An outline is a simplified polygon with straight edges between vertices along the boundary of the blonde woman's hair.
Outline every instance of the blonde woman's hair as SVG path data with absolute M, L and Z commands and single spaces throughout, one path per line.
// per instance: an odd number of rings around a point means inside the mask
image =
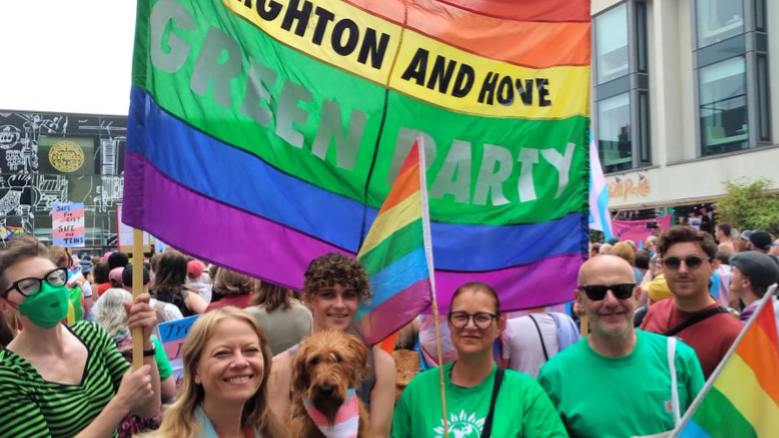
M 612 255 L 618 256 L 628 262 L 631 266 L 635 266 L 635 252 L 632 246 L 627 242 L 620 242 L 615 244 L 610 253 Z
M 257 335 L 260 342 L 264 365 L 262 381 L 255 395 L 246 402 L 241 417 L 241 428 L 250 425 L 265 438 L 288 438 L 289 434 L 286 428 L 270 409 L 267 400 L 267 391 L 268 379 L 271 370 L 272 356 L 267 337 L 251 314 L 232 306 L 226 306 L 214 310 L 200 316 L 191 329 L 183 346 L 183 356 L 184 372 L 182 388 L 175 403 L 165 410 L 160 428 L 153 436 L 176 438 L 193 438 L 202 429 L 195 416 L 196 409 L 203 403 L 205 395 L 203 387 L 195 382 L 195 374 L 206 344 L 211 339 L 218 324 L 225 320 L 235 320 L 247 323 Z
M 123 305 L 123 301 L 132 302 L 133 297 L 131 293 L 123 289 L 117 288 L 110 288 L 103 293 L 95 304 L 92 310 L 94 318 L 94 322 L 99 325 L 112 337 L 122 330 L 126 330 L 128 319 L 127 314 Z

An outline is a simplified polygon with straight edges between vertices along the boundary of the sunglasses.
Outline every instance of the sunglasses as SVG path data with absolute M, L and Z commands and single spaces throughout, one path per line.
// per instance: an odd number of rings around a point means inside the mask
M 705 259 L 711 262 L 712 258 L 703 258 L 695 255 L 691 255 L 683 259 L 673 256 L 663 258 L 662 262 L 665 267 L 673 270 L 677 270 L 680 268 L 682 261 L 683 261 L 688 269 L 693 270 L 699 268 L 702 264 Z
M 615 298 L 623 300 L 631 297 L 636 286 L 636 283 L 626 283 L 624 284 L 602 285 L 580 285 L 579 289 L 585 292 L 585 293 L 590 300 L 597 301 L 603 300 L 610 289 Z

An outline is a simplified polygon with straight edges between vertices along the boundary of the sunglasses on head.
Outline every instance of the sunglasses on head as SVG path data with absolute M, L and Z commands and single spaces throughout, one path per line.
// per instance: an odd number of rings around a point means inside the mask
M 683 260 L 688 269 L 695 269 L 699 268 L 702 264 L 704 260 L 711 261 L 711 258 L 703 258 L 695 255 L 691 255 L 684 258 L 683 259 L 675 256 L 666 257 L 662 259 L 662 262 L 665 267 L 674 270 L 678 270 L 680 267 Z
M 585 292 L 585 293 L 590 300 L 597 301 L 603 300 L 610 289 L 615 298 L 620 299 L 626 299 L 631 297 L 636 286 L 636 283 L 626 283 L 624 284 L 602 285 L 580 285 L 579 289 Z

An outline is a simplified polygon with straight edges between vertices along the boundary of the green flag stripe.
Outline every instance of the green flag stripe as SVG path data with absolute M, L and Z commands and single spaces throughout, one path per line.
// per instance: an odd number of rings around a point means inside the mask
M 412 222 L 398 230 L 365 255 L 358 257 L 361 263 L 365 269 L 367 274 L 371 276 L 417 249 L 424 246 L 422 224 L 422 218 Z
M 692 417 L 696 423 L 714 438 L 758 438 L 751 424 L 720 391 L 712 387 Z

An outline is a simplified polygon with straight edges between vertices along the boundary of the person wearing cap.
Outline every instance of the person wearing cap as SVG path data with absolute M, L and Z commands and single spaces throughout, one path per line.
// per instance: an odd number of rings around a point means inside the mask
M 172 304 L 161 301 L 151 297 L 150 304 L 156 311 L 158 323 L 160 323 L 182 319 L 184 318 L 179 308 Z M 122 287 L 127 291 L 132 293 L 133 279 L 132 264 L 128 264 L 122 271 Z M 142 293 L 149 293 L 150 281 L 150 275 L 148 270 L 143 266 L 143 288 Z
M 767 255 L 770 251 L 773 245 L 773 239 L 771 235 L 766 231 L 754 231 L 749 237 L 749 241 L 747 245 L 748 249 L 760 252 Z M 779 260 L 775 259 L 773 260 L 777 263 L 779 263 Z
M 197 293 L 207 304 L 213 301 L 212 292 L 212 285 L 210 281 L 203 277 L 208 277 L 204 273 L 204 266 L 199 260 L 190 260 L 187 264 L 187 281 L 185 285 Z
M 739 318 L 745 324 L 753 314 L 761 298 L 763 298 L 769 287 L 779 281 L 779 266 L 768 255 L 755 251 L 747 251 L 734 255 L 730 260 L 732 269 L 730 291 L 741 299 L 745 306 Z M 779 303 L 774 298 L 774 307 L 779 310 Z
M 109 282 L 111 285 L 111 287 L 118 288 L 123 288 L 123 275 L 124 267 L 115 267 L 109 271 Z

